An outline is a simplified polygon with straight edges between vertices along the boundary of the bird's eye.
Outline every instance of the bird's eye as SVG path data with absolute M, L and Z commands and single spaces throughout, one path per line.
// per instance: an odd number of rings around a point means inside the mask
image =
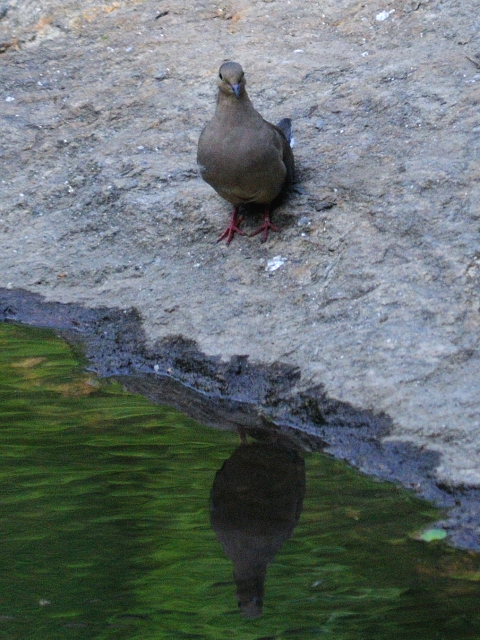
M 222 81 L 223 79 L 223 77 L 221 73 L 219 73 L 219 77 Z

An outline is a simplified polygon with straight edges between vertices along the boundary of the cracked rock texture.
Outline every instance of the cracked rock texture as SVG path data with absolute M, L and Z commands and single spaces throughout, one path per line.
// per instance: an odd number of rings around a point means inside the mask
M 480 21 L 474 0 L 397 0 L 252 1 L 120 0 L 103 4 L 93 0 L 6 0 L 0 7 L 0 287 L 33 291 L 52 301 L 139 310 L 150 346 L 173 334 L 196 341 L 199 351 L 226 359 L 236 354 L 264 364 L 279 362 L 299 368 L 301 375 L 291 394 L 322 384 L 328 396 L 364 410 L 388 415 L 393 425 L 387 437 L 438 453 L 437 482 L 449 487 L 480 487 L 480 233 Z M 214 110 L 218 66 L 225 58 L 239 61 L 246 71 L 249 94 L 256 108 L 270 121 L 293 118 L 298 186 L 275 212 L 273 220 L 283 228 L 262 245 L 258 238 L 236 237 L 229 248 L 214 243 L 230 216 L 230 208 L 198 177 L 195 162 L 197 137 Z M 247 231 L 257 227 L 261 213 L 253 211 L 243 224 Z

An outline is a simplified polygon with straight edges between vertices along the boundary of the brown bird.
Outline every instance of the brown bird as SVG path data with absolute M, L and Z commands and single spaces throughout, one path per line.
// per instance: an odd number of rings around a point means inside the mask
M 294 180 L 294 159 L 292 149 L 291 121 L 286 117 L 276 126 L 264 120 L 252 105 L 245 88 L 246 81 L 241 65 L 235 62 L 226 62 L 220 66 L 218 84 L 219 88 L 216 110 L 213 118 L 204 128 L 199 138 L 197 158 L 202 178 L 225 199 L 235 206 L 230 223 L 216 242 L 226 239 L 228 246 L 236 232 L 245 235 L 239 226 L 243 218 L 239 214 L 240 205 L 248 203 L 259 203 L 265 205 L 263 224 L 252 235 L 262 234 L 262 242 L 266 241 L 269 230 L 280 231 L 271 221 L 271 203 L 288 183 Z

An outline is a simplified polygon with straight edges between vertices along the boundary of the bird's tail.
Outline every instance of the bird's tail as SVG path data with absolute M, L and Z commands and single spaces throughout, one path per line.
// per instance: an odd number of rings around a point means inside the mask
M 293 148 L 294 144 L 294 140 L 292 132 L 292 121 L 288 118 L 284 118 L 277 124 L 277 128 L 280 129 L 292 148 Z

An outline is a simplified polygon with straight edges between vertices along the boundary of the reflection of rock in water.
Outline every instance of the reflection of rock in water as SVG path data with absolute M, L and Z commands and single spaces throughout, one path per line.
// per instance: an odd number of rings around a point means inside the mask
M 305 489 L 305 467 L 303 459 L 297 452 L 279 444 L 252 443 L 240 445 L 217 473 L 211 491 L 210 508 L 211 524 L 224 551 L 234 564 L 234 577 L 237 587 L 237 600 L 244 616 L 254 618 L 261 615 L 267 566 L 273 559 L 283 544 L 291 535 L 300 515 Z

